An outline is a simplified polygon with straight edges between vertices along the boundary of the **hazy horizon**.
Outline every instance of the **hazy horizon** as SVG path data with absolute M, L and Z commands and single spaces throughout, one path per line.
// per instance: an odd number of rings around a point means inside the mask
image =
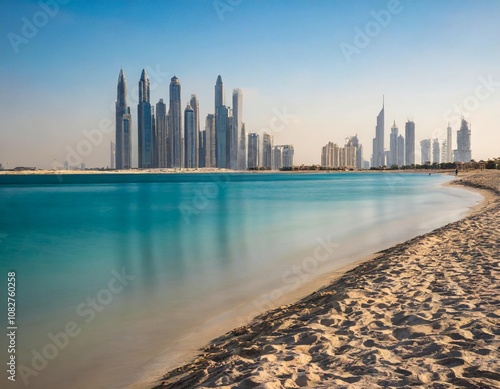
M 161 98 L 168 103 L 170 78 L 177 75 L 182 87 L 182 109 L 186 106 L 192 93 L 197 94 L 200 104 L 200 124 L 203 129 L 206 115 L 213 112 L 215 82 L 219 73 L 224 81 L 226 103 L 229 107 L 233 88 L 241 88 L 243 95 L 243 119 L 247 132 L 271 132 L 275 144 L 294 144 L 296 164 L 319 164 L 322 146 L 331 141 L 343 145 L 346 137 L 357 134 L 364 149 L 364 160 L 370 160 L 377 116 L 385 96 L 385 148 L 389 147 L 389 133 L 394 119 L 402 135 L 408 117 L 415 122 L 417 163 L 420 157 L 420 140 L 438 137 L 444 139 L 447 122 L 451 121 L 454 143 L 462 114 L 472 126 L 472 157 L 477 160 L 499 157 L 500 132 L 496 130 L 500 108 L 500 51 L 498 47 L 500 2 L 492 0 L 478 2 L 466 1 L 337 1 L 232 0 L 196 1 L 133 1 L 23 0 L 0 3 L 1 54 L 1 94 L 0 161 L 5 167 L 32 166 L 51 168 L 55 159 L 62 166 L 69 148 L 74 150 L 86 138 L 82 131 L 90 131 L 107 122 L 110 130 L 97 140 L 83 160 L 87 167 L 108 167 L 110 159 L 109 141 L 114 139 L 114 107 L 118 74 L 123 67 L 128 83 L 128 101 L 133 117 L 133 162 L 137 167 L 137 85 L 143 67 L 149 73 L 151 81 L 151 103 L 155 104 Z

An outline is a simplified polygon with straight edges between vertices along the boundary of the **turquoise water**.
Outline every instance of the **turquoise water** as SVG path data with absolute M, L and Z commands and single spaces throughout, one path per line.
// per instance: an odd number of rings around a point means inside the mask
M 286 293 L 319 276 L 358 258 L 460 218 L 468 207 L 478 202 L 482 197 L 472 192 L 441 186 L 451 178 L 437 175 L 352 173 L 330 174 L 208 174 L 64 176 L 61 184 L 54 175 L 17 178 L 0 176 L 0 287 L 4 296 L 8 270 L 17 274 L 17 354 L 18 373 L 16 385 L 38 388 L 85 388 L 124 387 L 115 383 L 135 379 L 162 353 L 180 340 L 202 331 L 205 324 L 233 309 L 239 310 L 234 322 L 241 325 L 249 318 L 280 302 L 280 297 L 265 300 L 260 297 L 272 292 Z M 314 256 L 320 242 L 327 242 L 320 259 Z M 2 300 L 1 317 L 4 322 L 6 307 Z M 21 365 L 32 370 L 18 371 Z M 6 353 L 2 351 L 2 361 L 6 363 Z

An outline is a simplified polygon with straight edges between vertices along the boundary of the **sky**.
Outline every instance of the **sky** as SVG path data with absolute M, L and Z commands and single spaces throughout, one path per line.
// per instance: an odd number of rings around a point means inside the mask
M 404 124 L 410 118 L 416 125 L 417 163 L 420 155 L 419 141 L 428 138 L 444 139 L 447 125 L 450 120 L 455 144 L 462 114 L 472 125 L 472 157 L 477 160 L 500 156 L 500 132 L 498 116 L 500 109 L 500 0 L 420 0 L 359 1 L 337 0 L 105 0 L 0 0 L 0 162 L 4 167 L 29 166 L 48 168 L 62 165 L 66 159 L 85 163 L 87 167 L 105 167 L 110 165 L 110 140 L 114 140 L 114 108 L 118 75 L 122 67 L 128 83 L 128 100 L 133 116 L 134 147 L 137 142 L 137 84 L 144 67 L 151 77 L 151 101 L 153 105 L 161 98 L 168 102 L 170 78 L 176 75 L 181 83 L 183 108 L 193 93 L 198 95 L 202 129 L 206 115 L 214 111 L 214 86 L 219 73 L 224 81 L 226 104 L 231 105 L 232 90 L 240 87 L 243 93 L 243 119 L 247 132 L 272 133 L 275 144 L 294 144 L 296 164 L 319 164 L 322 146 L 331 141 L 343 145 L 347 137 L 357 134 L 364 147 L 364 159 L 370 159 L 377 115 L 385 98 L 385 147 L 389 147 L 390 128 L 394 121 L 404 136 Z M 138 160 L 135 146 L 132 159 Z

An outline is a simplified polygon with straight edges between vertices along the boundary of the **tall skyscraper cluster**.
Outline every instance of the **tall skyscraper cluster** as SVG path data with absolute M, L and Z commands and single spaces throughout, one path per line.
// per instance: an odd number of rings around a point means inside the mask
M 267 134 L 262 135 L 263 142 L 260 146 L 258 134 L 246 134 L 245 125 L 242 120 L 243 96 L 241 89 L 234 89 L 232 93 L 232 108 L 225 104 L 224 84 L 219 74 L 215 84 L 215 97 L 214 112 L 206 116 L 204 129 L 200 128 L 200 111 L 197 96 L 193 94 L 183 111 L 181 101 L 181 84 L 177 77 L 172 77 L 169 89 L 169 107 L 161 98 L 156 105 L 156 112 L 150 100 L 150 82 L 147 72 L 143 70 L 139 79 L 137 114 L 137 147 L 139 168 L 186 168 L 213 167 L 237 170 L 259 167 L 285 166 L 293 164 L 293 146 L 277 146 L 285 157 L 281 157 L 280 161 L 273 163 L 272 138 Z M 132 169 L 132 118 L 130 109 L 127 105 L 127 83 L 123 70 L 119 71 L 116 107 L 116 134 L 115 143 L 111 147 L 111 156 L 114 160 L 116 169 Z
M 335 143 L 331 142 L 322 147 L 321 162 L 321 167 L 336 168 L 359 169 L 363 168 L 363 147 L 359 142 L 357 135 L 346 139 L 346 144 L 342 147 Z
M 375 138 L 373 140 L 373 152 L 371 162 L 371 167 L 380 167 L 384 166 L 389 167 L 394 166 L 415 165 L 415 124 L 412 120 L 408 120 L 405 124 L 405 136 L 399 133 L 399 129 L 394 120 L 391 130 L 389 144 L 389 150 L 385 151 L 384 139 L 385 133 L 385 106 L 384 103 L 382 109 L 377 117 Z
M 383 103 L 382 109 L 377 117 L 377 121 L 375 133 L 375 138 L 373 138 L 373 151 L 371 162 L 372 167 L 410 166 L 416 164 L 415 153 L 415 124 L 413 120 L 408 119 L 405 125 L 405 137 L 401 135 L 395 121 L 391 128 L 389 146 L 389 150 L 385 152 L 384 145 L 384 112 L 385 108 Z M 461 127 L 457 134 L 457 150 L 452 150 L 452 129 L 449 122 L 446 133 L 446 137 L 441 144 L 439 139 L 425 139 L 421 141 L 421 164 L 461 162 L 470 162 L 471 158 L 470 140 L 471 134 L 470 126 L 463 118 Z

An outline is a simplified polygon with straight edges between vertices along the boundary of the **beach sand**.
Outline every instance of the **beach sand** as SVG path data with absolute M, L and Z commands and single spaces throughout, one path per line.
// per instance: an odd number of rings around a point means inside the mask
M 293 304 L 280 307 L 257 317 L 249 325 L 238 328 L 216 339 L 203 349 L 195 360 L 166 374 L 156 382 L 155 388 L 333 388 L 422 387 L 445 388 L 459 387 L 476 388 L 500 388 L 500 171 L 486 171 L 457 178 L 454 183 L 490 190 L 487 200 L 466 218 L 378 253 L 375 258 L 363 263 L 326 286 Z

